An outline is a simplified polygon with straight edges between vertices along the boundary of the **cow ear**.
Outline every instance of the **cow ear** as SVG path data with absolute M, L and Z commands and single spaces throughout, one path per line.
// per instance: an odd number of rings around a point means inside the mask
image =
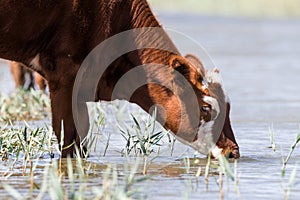
M 187 78 L 189 78 L 189 76 L 191 69 L 190 63 L 184 58 L 182 56 L 174 55 L 172 55 L 170 61 L 170 65 L 173 69 L 177 71 L 181 74 Z
M 184 57 L 192 64 L 201 72 L 202 76 L 204 76 L 205 72 L 204 66 L 203 65 L 200 59 L 194 55 L 192 54 L 188 54 Z
M 175 55 L 173 55 L 170 60 L 170 65 L 173 69 L 177 71 L 181 74 L 189 81 L 193 84 L 195 85 L 202 82 L 203 78 L 202 75 L 197 68 L 192 65 L 187 59 L 181 56 Z

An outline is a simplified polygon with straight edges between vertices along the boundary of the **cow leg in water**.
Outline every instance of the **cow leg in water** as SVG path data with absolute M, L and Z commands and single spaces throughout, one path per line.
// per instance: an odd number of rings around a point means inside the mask
M 72 112 L 72 100 L 71 102 L 72 94 L 72 85 L 64 86 L 60 85 L 59 88 L 53 88 L 53 83 L 52 85 L 50 81 L 49 83 L 50 95 L 51 102 L 52 118 L 52 123 L 53 129 L 57 137 L 58 142 L 60 143 L 62 135 L 60 134 L 62 133 L 61 128 L 62 123 L 63 123 L 64 129 L 64 137 L 62 153 L 62 157 L 66 157 L 68 155 L 73 156 L 75 140 L 76 140 L 76 134 L 77 136 L 76 130 L 73 119 Z M 60 146 L 61 148 L 61 143 Z
M 72 94 L 76 71 L 63 71 L 65 72 L 55 70 L 55 72 L 47 78 L 48 80 L 50 94 L 52 114 L 52 122 L 53 128 L 59 142 L 60 143 L 61 138 L 62 134 L 61 127 L 63 121 L 64 133 L 64 139 L 63 144 L 62 157 L 66 157 L 68 155 L 73 157 L 74 150 L 75 144 L 80 148 L 80 138 L 77 133 L 73 117 L 72 110 Z M 80 131 L 86 133 L 88 132 L 89 125 L 88 120 L 88 112 L 86 104 L 82 103 L 78 109 L 80 113 L 81 117 L 80 126 Z M 61 67 L 56 69 L 62 69 Z M 82 149 L 85 150 L 85 148 Z

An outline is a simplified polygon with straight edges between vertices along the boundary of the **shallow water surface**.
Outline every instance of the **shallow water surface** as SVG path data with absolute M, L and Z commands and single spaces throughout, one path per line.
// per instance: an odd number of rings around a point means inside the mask
M 223 185 L 224 199 L 285 199 L 284 191 L 288 186 L 290 175 L 299 162 L 300 154 L 298 146 L 288 164 L 285 177 L 281 177 L 282 158 L 286 157 L 290 147 L 299 131 L 300 113 L 300 89 L 299 85 L 300 63 L 300 42 L 299 38 L 300 26 L 300 20 L 258 20 L 209 17 L 193 15 L 183 15 L 171 13 L 160 13 L 159 18 L 164 26 L 184 33 L 193 38 L 207 50 L 220 70 L 232 103 L 231 119 L 237 141 L 240 147 L 241 157 L 237 162 L 238 185 L 239 195 L 233 181 L 225 179 Z M 159 156 L 149 164 L 147 172 L 150 178 L 139 185 L 142 194 L 151 199 L 216 199 L 220 198 L 219 175 L 212 172 L 207 183 L 203 174 L 198 178 L 194 176 L 199 166 L 191 166 L 189 174 L 183 160 L 187 156 L 192 159 L 195 151 L 175 141 L 174 151 L 171 156 L 171 146 L 166 142 L 161 147 Z M 102 184 L 101 176 L 109 162 L 116 165 L 121 177 L 125 169 L 124 165 L 127 161 L 120 153 L 124 147 L 125 142 L 116 123 L 120 118 L 124 122 L 122 126 L 126 128 L 124 124 L 129 123 L 130 113 L 133 112 L 141 118 L 148 118 L 134 107 L 120 111 L 116 109 L 106 109 L 106 124 L 98 139 L 97 150 L 89 159 L 96 169 L 89 179 L 90 184 L 96 186 Z M 4 182 L 9 183 L 20 191 L 28 191 L 29 181 L 28 176 L 18 176 L 18 168 L 15 174 L 6 179 L 0 178 Z M 0 76 L 1 93 L 7 93 L 13 90 L 13 85 L 6 64 L 1 61 Z M 297 199 L 300 195 L 300 173 L 296 173 L 295 183 L 291 185 L 290 199 Z M 274 138 L 276 146 L 276 153 L 270 147 L 270 129 L 274 130 Z M 0 199 L 6 198 L 8 194 L 0 186 Z M 34 177 L 37 182 L 42 181 L 42 171 Z M 206 164 L 206 159 L 202 156 L 200 163 L 203 169 Z M 105 147 L 109 134 L 110 141 L 104 157 Z M 7 168 L 4 164 L 0 164 L 2 174 Z M 143 167 L 141 163 L 138 171 L 142 177 Z M 191 47 L 190 52 L 194 52 Z

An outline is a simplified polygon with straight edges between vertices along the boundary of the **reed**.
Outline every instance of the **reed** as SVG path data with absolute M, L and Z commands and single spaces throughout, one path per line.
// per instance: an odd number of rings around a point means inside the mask
M 282 167 L 282 177 L 286 176 L 285 175 L 286 170 L 286 166 L 290 159 L 297 145 L 300 141 L 300 134 L 299 132 L 291 146 L 288 154 L 286 158 L 283 162 Z
M 126 145 L 122 151 L 124 155 L 125 154 L 127 155 L 134 154 L 132 155 L 137 156 L 141 155 L 144 156 L 148 156 L 154 152 L 155 152 L 154 147 L 159 147 L 161 146 L 160 142 L 162 138 L 167 135 L 162 131 L 158 131 L 157 133 L 155 128 L 156 126 L 155 118 L 156 120 L 156 109 L 153 113 L 152 117 L 145 122 L 140 122 L 135 116 L 131 115 L 134 122 L 134 125 L 131 127 L 127 127 L 127 130 L 120 129 L 121 133 L 126 142 Z

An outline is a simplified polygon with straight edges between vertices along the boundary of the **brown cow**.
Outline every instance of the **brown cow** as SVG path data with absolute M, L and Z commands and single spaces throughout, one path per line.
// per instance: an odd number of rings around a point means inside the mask
M 72 101 L 73 87 L 82 63 L 88 65 L 87 71 L 94 69 L 96 63 L 90 62 L 83 62 L 92 50 L 98 45 L 115 35 L 128 30 L 149 27 L 155 27 L 160 28 L 161 26 L 154 16 L 146 0 L 45 0 L 41 1 L 21 0 L 17 1 L 5 0 L 0 0 L 0 58 L 17 61 L 25 64 L 42 75 L 48 81 L 52 110 L 52 124 L 56 135 L 59 139 L 61 135 L 61 120 L 64 125 L 64 147 L 72 146 L 63 150 L 62 157 L 73 154 L 73 144 L 74 140 L 79 143 L 80 139 L 76 129 L 73 116 Z M 239 157 L 238 146 L 234 139 L 230 123 L 225 124 L 221 117 L 226 115 L 225 96 L 220 84 L 210 81 L 206 86 L 203 74 L 187 59 L 181 56 L 177 49 L 164 31 L 158 31 L 150 34 L 140 35 L 132 34 L 123 41 L 119 41 L 118 45 L 112 44 L 107 46 L 106 51 L 113 52 L 123 48 L 125 44 L 130 45 L 131 38 L 138 47 L 145 46 L 150 48 L 138 48 L 120 56 L 106 68 L 103 64 L 108 58 L 104 57 L 98 63 L 97 67 L 104 70 L 97 88 L 94 100 L 112 100 L 122 97 L 124 90 L 114 96 L 114 88 L 122 77 L 136 67 L 150 63 L 155 64 L 150 67 L 142 69 L 148 83 L 138 88 L 128 100 L 141 106 L 148 113 L 154 105 L 159 105 L 158 120 L 166 129 L 170 129 L 181 140 L 197 149 L 200 144 L 199 133 L 206 135 L 212 135 L 214 141 L 218 143 L 224 154 L 229 152 L 235 159 Z M 87 118 L 87 110 L 84 102 L 91 100 L 80 96 L 82 103 L 77 106 L 83 119 L 82 126 L 77 127 L 79 134 L 88 130 Z M 149 44 L 167 46 L 168 50 L 150 47 Z M 189 98 L 188 88 L 192 90 L 196 98 Z M 215 130 L 216 125 L 221 126 L 218 134 Z M 131 79 L 127 81 L 129 85 L 135 81 Z M 226 128 L 231 131 L 222 131 L 222 127 Z M 227 114 L 226 122 L 230 122 Z M 87 93 L 90 87 L 85 87 Z M 211 86 L 214 90 L 209 90 Z
M 10 61 L 10 68 L 12 76 L 13 76 L 16 88 L 23 87 L 25 87 L 26 78 L 25 78 L 27 73 L 29 77 L 29 83 L 28 85 L 25 89 L 35 88 L 35 85 L 36 83 L 39 89 L 44 91 L 46 88 L 46 82 L 43 77 L 36 72 L 34 72 L 21 63 L 13 61 Z

